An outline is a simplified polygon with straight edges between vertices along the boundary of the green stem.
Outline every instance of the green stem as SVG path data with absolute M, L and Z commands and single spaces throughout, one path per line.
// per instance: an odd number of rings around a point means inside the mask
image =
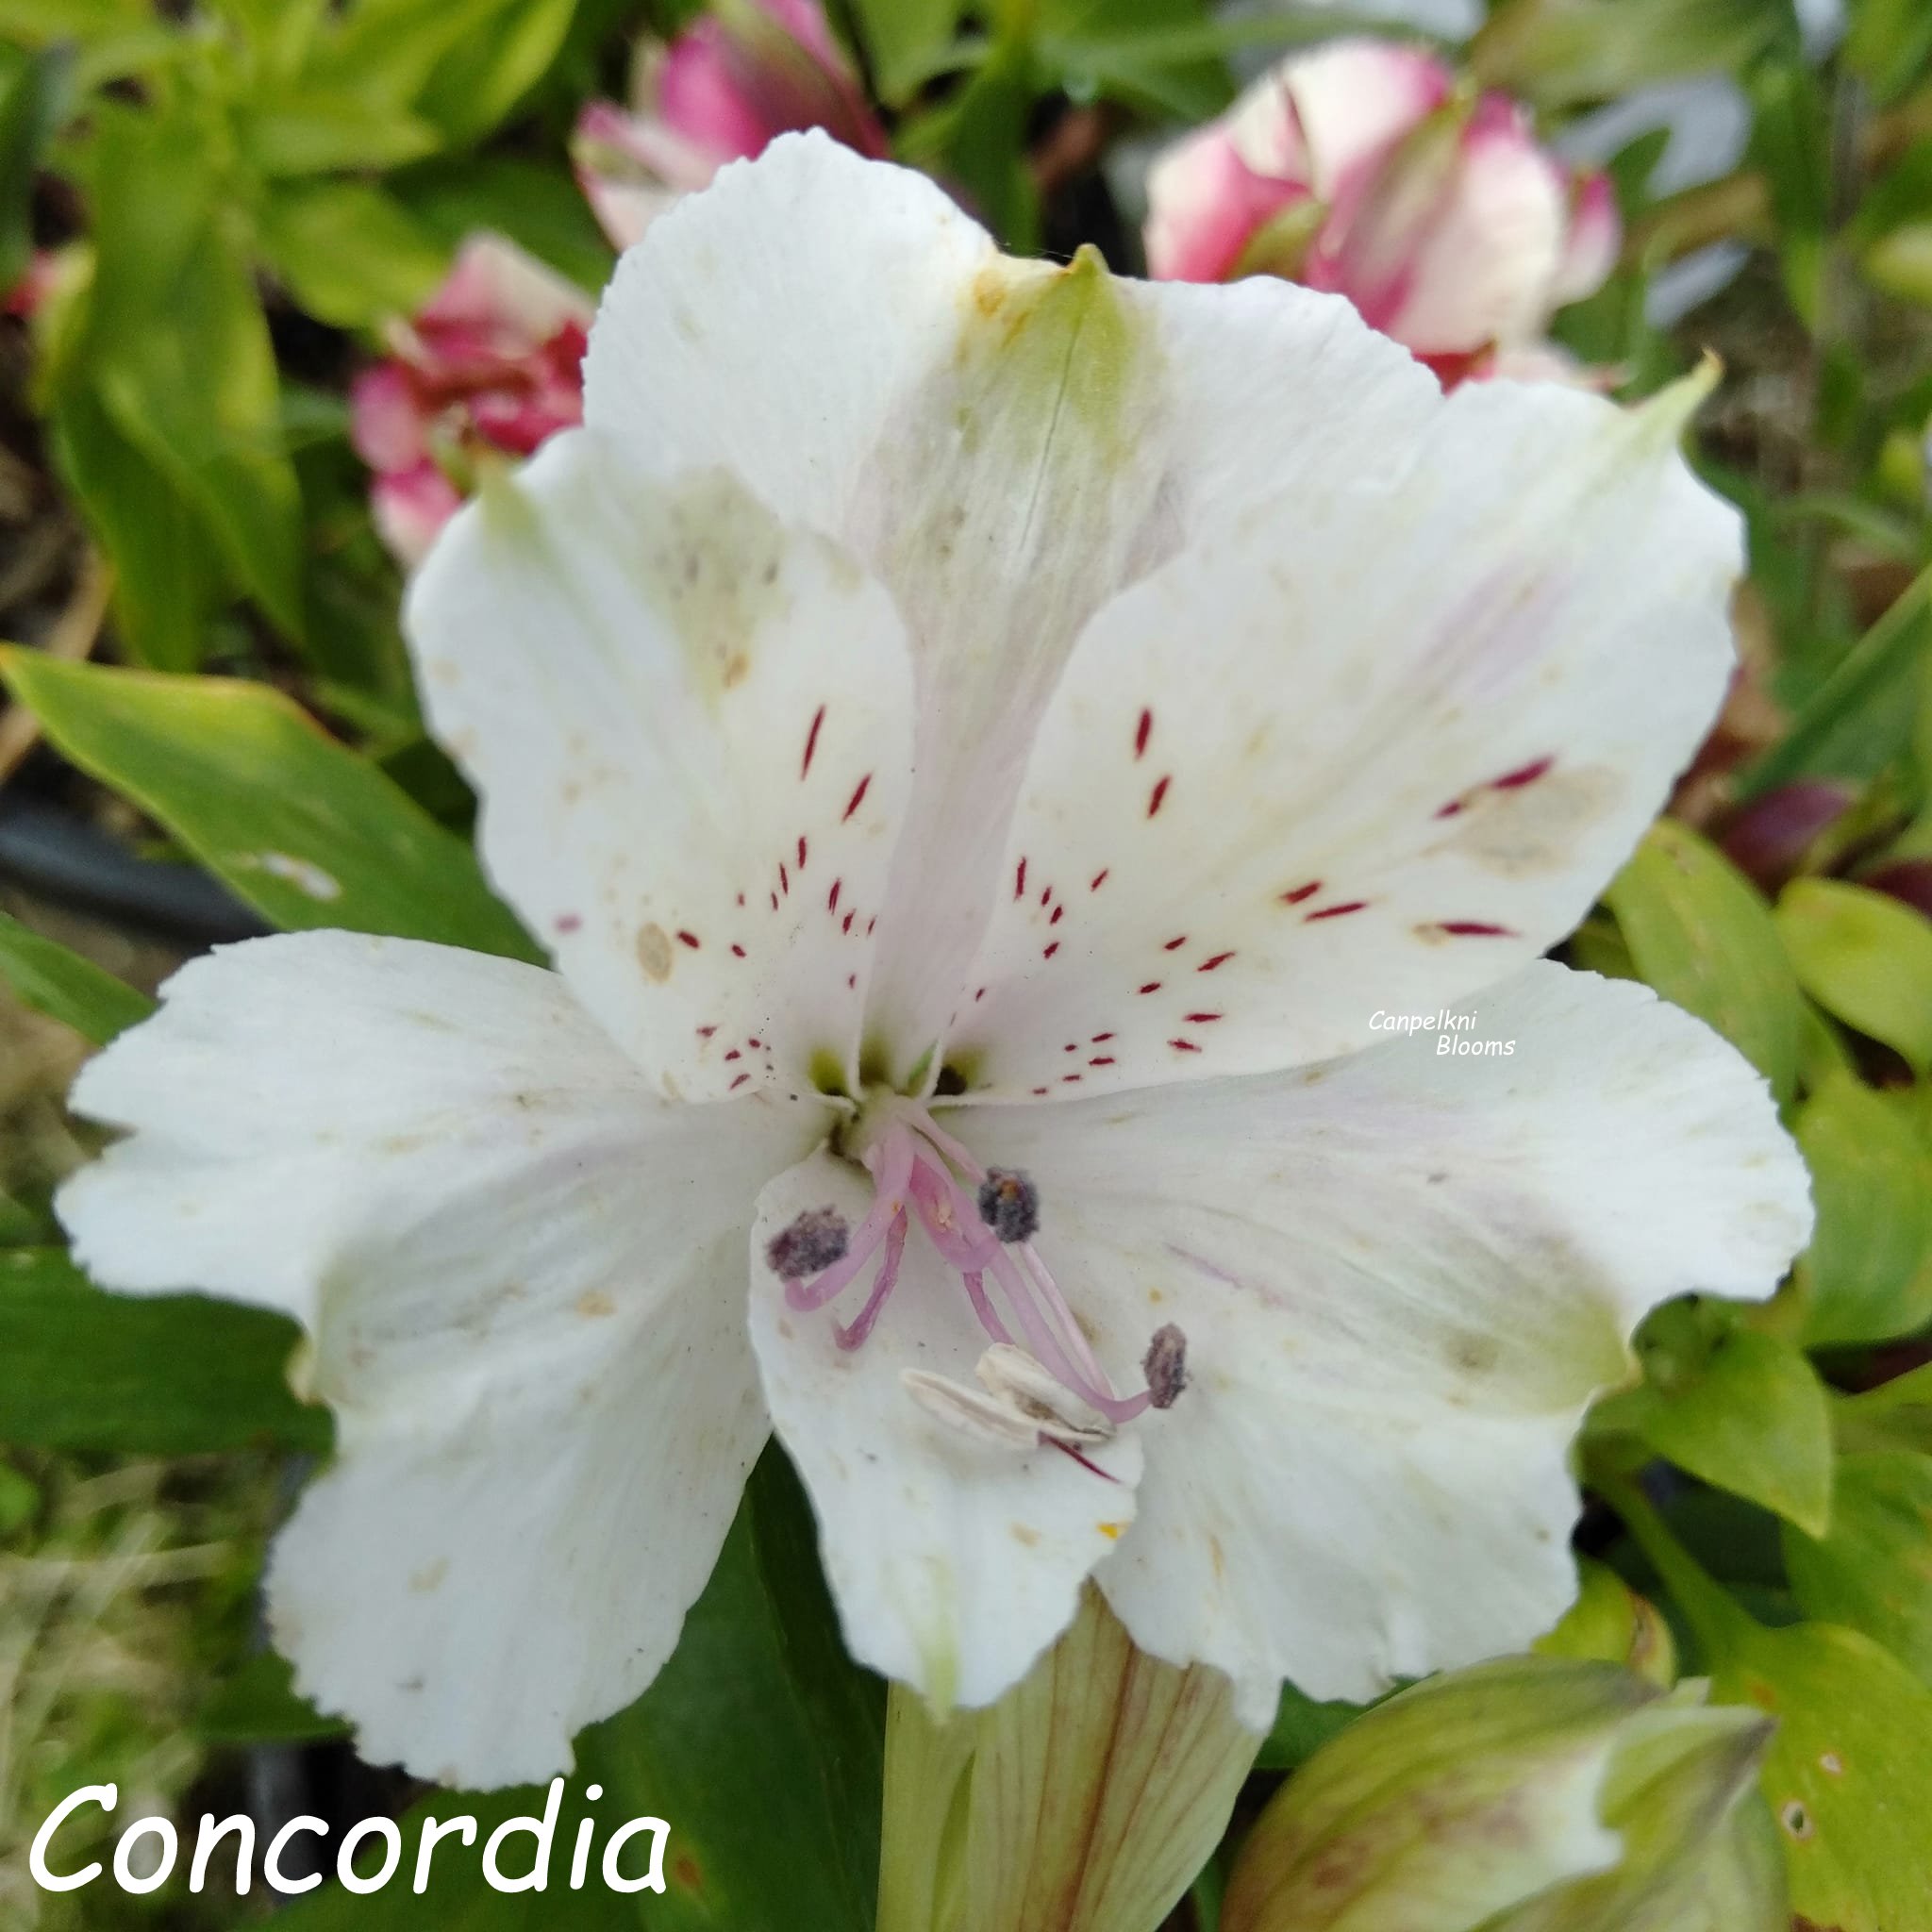
M 1830 732 L 1884 683 L 1913 646 L 1920 642 L 1919 625 L 1932 601 L 1932 565 L 1927 565 L 1849 652 L 1802 708 L 1786 738 L 1759 759 L 1740 780 L 1737 795 L 1745 802 L 1802 774 Z
M 1693 1559 L 1632 1477 L 1602 1474 L 1591 1477 L 1591 1487 L 1615 1509 L 1637 1544 L 1664 1581 L 1708 1661 L 1733 1648 L 1752 1620 Z

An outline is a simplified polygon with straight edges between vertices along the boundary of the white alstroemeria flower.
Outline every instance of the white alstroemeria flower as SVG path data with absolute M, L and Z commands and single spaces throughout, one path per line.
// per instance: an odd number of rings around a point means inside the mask
M 1728 1045 L 1641 989 L 1538 964 L 1634 844 L 1723 697 L 1738 524 L 1674 453 L 1681 400 L 1632 417 L 1591 395 L 1495 382 L 1451 395 L 1341 301 L 1269 279 L 1207 289 L 1009 259 L 930 182 L 809 136 L 784 140 L 658 222 L 619 267 L 589 350 L 586 420 L 456 518 L 415 583 L 407 618 L 435 726 L 482 793 L 481 846 L 495 881 L 555 951 L 556 973 L 419 943 L 325 932 L 225 948 L 172 981 L 162 1010 L 92 1063 L 77 1104 L 131 1133 L 61 1196 L 83 1261 L 121 1290 L 200 1288 L 291 1310 L 312 1336 L 311 1388 L 337 1411 L 340 1452 L 280 1536 L 269 1584 L 275 1633 L 311 1696 L 358 1719 L 368 1753 L 473 1784 L 539 1777 L 567 1762 L 572 1734 L 652 1681 L 712 1565 L 748 1469 L 774 1425 L 808 1483 L 851 1650 L 944 1706 L 994 1699 L 1067 1623 L 1090 1571 L 1147 1651 L 1221 1666 L 1259 1724 L 1283 1676 L 1333 1697 L 1523 1644 L 1573 1595 L 1567 1444 L 1645 1309 L 1682 1290 L 1762 1295 L 1807 1236 L 1805 1177 L 1760 1082 Z M 1508 1057 L 1456 1058 L 1379 1026 L 1469 1000 Z

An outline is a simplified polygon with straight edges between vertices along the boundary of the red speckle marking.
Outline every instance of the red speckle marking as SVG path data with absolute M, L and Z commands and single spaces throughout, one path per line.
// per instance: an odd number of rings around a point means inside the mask
M 1017 864 L 1014 896 L 1016 900 L 1024 896 L 1027 866 L 1027 860 L 1022 856 Z
M 744 893 L 741 892 L 736 895 L 736 903 L 739 908 L 742 908 L 745 905 L 745 897 Z
M 1065 908 L 1061 905 L 1055 908 L 1049 922 L 1050 925 L 1057 924 L 1064 915 Z
M 1531 784 L 1547 774 L 1555 760 L 1550 757 L 1544 757 L 1491 781 L 1493 790 L 1513 790 Z
M 724 1058 L 727 1062 L 739 1060 L 742 1056 L 741 1050 L 735 1048 L 726 1052 Z
M 696 1030 L 699 1038 L 708 1040 L 715 1035 L 717 1028 L 715 1024 L 699 1025 Z
M 1038 1086 L 1029 1091 L 1035 1097 L 1046 1095 L 1050 1090 L 1044 1086 Z
M 1318 879 L 1284 892 L 1280 895 L 1281 901 L 1286 904 L 1292 905 L 1301 903 L 1311 897 L 1321 890 L 1322 882 Z
M 974 1001 L 976 1003 L 984 998 L 988 989 L 982 985 L 974 993 Z
M 804 751 L 801 774 L 801 780 L 808 774 L 815 753 L 820 732 L 825 714 L 825 707 L 822 704 L 816 710 L 810 724 Z
M 1171 774 L 1160 777 L 1155 785 L 1150 795 L 1147 808 L 1147 815 L 1150 819 L 1158 814 L 1167 793 L 1171 781 Z
M 779 867 L 780 872 L 781 891 L 789 896 L 789 873 L 785 864 L 782 860 Z
M 800 835 L 797 841 L 797 861 L 801 872 L 806 868 L 808 858 L 808 841 L 805 835 Z
M 559 934 L 570 934 L 578 930 L 582 924 L 581 917 L 574 912 L 558 915 L 555 921 L 555 929 Z
M 778 909 L 779 902 L 778 895 L 774 892 L 770 894 L 770 903 L 771 908 L 774 911 Z
M 1140 758 L 1144 753 L 1151 735 L 1153 717 L 1151 709 L 1144 708 L 1140 712 L 1135 738 L 1135 758 Z
M 867 937 L 871 935 L 875 927 L 876 924 L 876 915 L 868 920 L 866 930 Z
M 734 942 L 730 948 L 731 955 L 739 958 L 746 958 L 745 950 L 741 944 Z
M 1107 1042 L 1116 1037 L 1111 1030 L 1091 1036 L 1091 1043 L 1098 1044 Z
M 1161 986 L 1161 982 L 1156 981 L 1141 985 L 1138 990 L 1141 994 L 1144 995 L 1158 991 Z
M 1438 819 L 1446 819 L 1459 814 L 1464 808 L 1464 802 L 1459 799 L 1455 799 L 1441 807 L 1434 815 Z
M 1061 1076 L 1062 1083 L 1069 1084 L 1077 1083 L 1082 1077 L 1080 1073 L 1074 1073 Z
M 750 1037 L 747 1041 L 749 1047 L 756 1050 L 761 1048 L 762 1042 L 756 1037 Z
M 1042 957 L 1049 959 L 1059 950 L 1059 941 L 1056 941 L 1048 944 L 1043 950 Z
M 1197 1053 L 1202 1050 L 1196 1043 L 1182 1038 L 1174 1038 L 1168 1043 L 1176 1050 L 1192 1053 Z
M 1364 909 L 1369 902 L 1354 901 L 1329 907 L 1305 915 L 1305 924 L 1346 915 Z
M 1097 1056 L 1090 1058 L 1089 1066 L 1109 1066 L 1116 1063 L 1114 1058 L 1110 1056 Z
M 1519 936 L 1511 928 L 1496 924 L 1468 921 L 1437 922 L 1433 929 L 1445 935 L 1454 936 L 1513 937 Z
M 680 929 L 676 935 L 677 939 L 688 947 L 694 950 L 699 949 L 700 941 L 696 935 L 688 930 Z
M 1063 1052 L 1072 1053 L 1078 1051 L 1078 1042 L 1068 1042 L 1063 1046 Z
M 849 821 L 859 808 L 866 794 L 872 774 L 868 773 L 862 776 L 847 804 L 841 822 Z
M 856 973 L 848 974 L 847 981 L 848 990 L 856 989 Z
M 1048 886 L 1042 890 L 1040 898 L 1040 904 L 1042 908 L 1050 903 L 1052 898 L 1052 887 Z
M 1176 950 L 1186 943 L 1186 935 L 1180 935 L 1165 942 L 1162 949 L 1171 952 Z
M 735 1091 L 748 1082 L 751 1077 L 748 1073 L 741 1073 L 734 1078 L 727 1091 Z
M 827 905 L 828 912 L 836 912 L 838 905 L 842 880 L 835 878 L 828 892 Z
M 1235 955 L 1233 948 L 1211 957 L 1200 964 L 1195 970 L 1201 973 L 1207 973 L 1217 969 Z
M 1218 1011 L 1202 1011 L 1186 1014 L 1184 1018 L 1191 1024 L 1206 1024 L 1219 1021 L 1224 1015 Z
M 1110 868 L 1103 868 L 1092 879 L 1090 883 L 1090 891 L 1097 891 L 1108 876 Z
M 842 933 L 849 934 L 856 918 L 856 910 L 848 910 L 845 914 L 841 923 Z

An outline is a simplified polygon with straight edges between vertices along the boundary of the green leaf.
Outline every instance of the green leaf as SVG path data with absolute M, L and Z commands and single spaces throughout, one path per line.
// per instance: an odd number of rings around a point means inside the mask
M 491 894 L 469 845 L 430 818 L 371 762 L 327 736 L 290 698 L 264 685 L 205 677 L 182 678 L 66 663 L 15 648 L 0 648 L 0 676 L 39 717 L 54 744 L 75 765 L 130 797 L 271 923 L 285 929 L 328 926 L 422 939 L 528 959 L 541 958 L 512 915 Z
M 1763 1506 L 1816 1534 L 1824 1534 L 1829 1519 L 1833 1458 L 1830 1416 L 1825 1390 L 1802 1352 L 1789 1341 L 1746 1326 L 1733 1305 L 1694 1297 L 1665 1305 L 1647 1320 L 1635 1343 L 1646 1375 L 1641 1387 L 1611 1395 L 1597 1405 L 1588 1422 L 1592 1438 L 1627 1433 L 1700 1479 Z
M 1649 830 L 1635 855 L 1605 893 L 1640 975 L 1669 1000 L 1703 1019 L 1731 1041 L 1767 1077 L 1781 1103 L 1790 1098 L 1796 1088 L 1803 1024 L 1802 1000 L 1768 906 L 1746 878 L 1697 834 L 1674 821 L 1661 820 Z
M 1894 1049 L 1922 1075 L 1932 1070 L 1932 922 L 1890 897 L 1869 889 L 1834 880 L 1801 877 L 1786 889 L 1775 910 L 1778 930 L 1804 990 L 1841 1022 Z
M 1863 1631 L 1932 1685 L 1932 1457 L 1902 1449 L 1855 1453 L 1840 1457 L 1835 1483 L 1832 1523 L 1827 1537 L 1816 1540 L 1788 1525 L 1784 1529 L 1785 1560 L 1796 1599 L 1808 1617 Z
M 303 308 L 322 321 L 345 328 L 366 327 L 389 316 L 412 314 L 434 291 L 449 265 L 449 250 L 384 190 L 359 180 L 288 184 L 272 190 L 261 208 L 258 226 L 259 247 Z
M 459 145 L 479 140 L 505 119 L 548 69 L 568 33 L 577 0 L 509 0 L 496 8 L 486 31 L 463 37 L 438 63 L 415 104 L 419 113 L 439 127 L 451 144 Z
M 1932 1691 L 1886 1650 L 1859 1632 L 1822 1623 L 1769 1630 L 1742 1619 L 1711 1666 L 1715 1693 L 1727 1702 L 1750 1705 L 1778 1720 L 1760 1779 L 1783 1844 L 1795 1925 L 1807 1924 L 1837 1932 L 1926 1932 L 1932 1925 L 1932 1834 L 1925 1831 L 1924 1796 L 1932 1788 Z
M 1850 1074 L 1833 1074 L 1809 1098 L 1797 1117 L 1795 1134 L 1810 1170 L 1817 1220 L 1812 1243 L 1797 1268 L 1805 1309 L 1803 1341 L 1809 1347 L 1884 1341 L 1914 1331 L 1932 1316 L 1932 1268 L 1927 1265 L 1932 1235 L 1932 1160 L 1911 1122 Z
M 49 421 L 52 446 L 61 479 L 114 572 L 113 607 L 116 637 L 137 662 L 163 672 L 196 669 L 206 652 L 213 614 L 225 599 L 225 573 L 221 555 L 197 511 L 138 448 L 121 434 L 92 391 L 81 389 L 58 398 Z
M 1470 44 L 1467 56 L 1478 80 L 1554 108 L 1609 99 L 1646 83 L 1740 68 L 1767 44 L 1778 29 L 1778 9 L 1757 0 L 1501 0 Z
M 265 177 L 293 177 L 342 170 L 391 168 L 423 158 L 442 145 L 442 134 L 431 122 L 398 108 L 350 93 L 306 90 L 296 94 L 251 104 L 240 126 L 240 139 L 253 169 Z
M 901 107 L 929 74 L 951 41 L 962 11 L 962 0 L 852 0 L 878 91 L 888 104 Z
M 1280 1696 L 1275 1718 L 1255 1761 L 1255 1769 L 1269 1771 L 1293 1771 L 1370 1707 L 1342 1701 L 1316 1701 L 1285 1681 Z
M 103 1044 L 153 1011 L 154 1003 L 148 997 L 66 947 L 37 933 L 0 911 L 0 975 L 24 1004 L 72 1027 L 95 1045 Z
M 349 1737 L 352 1729 L 346 1721 L 320 1712 L 295 1690 L 291 1665 L 275 1653 L 263 1652 L 253 1657 L 236 1674 L 220 1686 L 196 1718 L 195 1732 L 206 1743 L 233 1746 L 271 1742 L 313 1742 Z
M 1850 8 L 1850 25 L 1841 52 L 1847 67 L 1866 81 L 1879 101 L 1894 98 L 1924 75 L 1928 60 L 1932 60 L 1932 14 L 1920 0 L 1859 0 Z
M 0 1256 L 0 1436 L 13 1443 L 68 1452 L 179 1456 L 227 1451 L 268 1442 L 320 1453 L 331 1440 L 327 1412 L 299 1403 L 287 1387 L 284 1368 L 301 1338 L 293 1323 L 273 1311 L 190 1295 L 120 1296 L 93 1288 L 59 1249 L 25 1249 Z
M 709 1584 L 687 1618 L 677 1652 L 648 1692 L 623 1713 L 584 1732 L 577 1741 L 576 1771 L 558 1828 L 549 1888 L 540 1905 L 486 1888 L 477 1854 L 451 1845 L 438 1855 L 435 1922 L 440 1932 L 612 1932 L 626 1926 L 675 1932 L 871 1932 L 877 1875 L 883 1747 L 883 1686 L 846 1659 L 815 1558 L 811 1514 L 791 1468 L 774 1445 L 760 1461 Z M 656 1816 L 671 1823 L 664 1897 L 616 1898 L 596 1882 L 575 1894 L 563 1883 L 577 1819 L 590 1810 L 605 1831 L 626 1817 Z M 333 1887 L 282 1915 L 285 1932 L 421 1932 L 424 1907 L 399 1880 L 359 1899 Z M 497 1818 L 541 1811 L 542 1793 L 527 1790 L 482 1797 L 435 1793 L 405 1820 L 405 1851 L 413 1854 L 415 1820 L 471 1812 L 480 1818 L 478 1846 Z M 587 1805 L 579 1780 L 600 1783 L 603 1798 Z
M 98 108 L 89 165 L 98 263 L 89 301 L 86 346 L 74 377 L 91 384 L 118 430 L 196 511 L 220 547 L 234 576 L 287 635 L 301 636 L 302 505 L 291 463 L 280 444 L 276 363 L 230 190 L 215 166 L 213 129 L 189 112 L 158 117 L 108 105 Z
M 616 256 L 567 170 L 505 156 L 486 155 L 426 163 L 390 177 L 386 189 L 452 250 L 473 232 L 481 228 L 502 234 L 587 290 L 600 291 L 609 277 Z
M 1041 216 L 1038 191 L 1026 162 L 1025 131 L 1041 84 L 1025 49 L 1002 45 L 946 102 L 907 122 L 899 131 L 898 145 L 902 158 L 962 190 L 973 211 L 991 228 L 1010 252 L 1024 254 L 1039 247 Z

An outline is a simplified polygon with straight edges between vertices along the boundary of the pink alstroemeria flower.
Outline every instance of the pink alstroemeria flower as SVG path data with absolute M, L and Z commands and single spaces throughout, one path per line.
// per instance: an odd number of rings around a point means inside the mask
M 1419 49 L 1366 39 L 1342 39 L 1284 62 L 1250 89 L 1227 114 L 1172 147 L 1151 170 L 1146 246 L 1150 273 L 1158 278 L 1211 282 L 1267 273 L 1346 295 L 1372 325 L 1406 344 L 1448 381 L 1492 374 L 1544 375 L 1557 373 L 1541 340 L 1552 311 L 1598 289 L 1614 262 L 1621 225 L 1607 177 L 1574 175 L 1537 142 L 1524 111 L 1501 94 L 1469 95 L 1442 61 Z
M 618 248 L 629 247 L 654 218 L 683 194 L 704 188 L 724 162 L 756 157 L 780 133 L 822 127 L 857 153 L 884 158 L 890 146 L 843 50 L 833 36 L 818 0 L 719 0 L 716 6 L 667 47 L 651 43 L 641 49 L 630 113 L 608 102 L 592 102 L 584 108 L 576 127 L 579 184 L 608 236 Z
M 358 375 L 351 391 L 352 441 L 376 475 L 371 501 L 377 530 L 401 562 L 413 568 L 464 496 L 458 481 L 480 449 L 520 458 L 533 453 L 552 433 L 582 421 L 582 360 L 594 307 L 587 295 L 502 238 L 481 234 L 465 243 L 448 279 L 413 321 L 391 329 L 390 358 Z

